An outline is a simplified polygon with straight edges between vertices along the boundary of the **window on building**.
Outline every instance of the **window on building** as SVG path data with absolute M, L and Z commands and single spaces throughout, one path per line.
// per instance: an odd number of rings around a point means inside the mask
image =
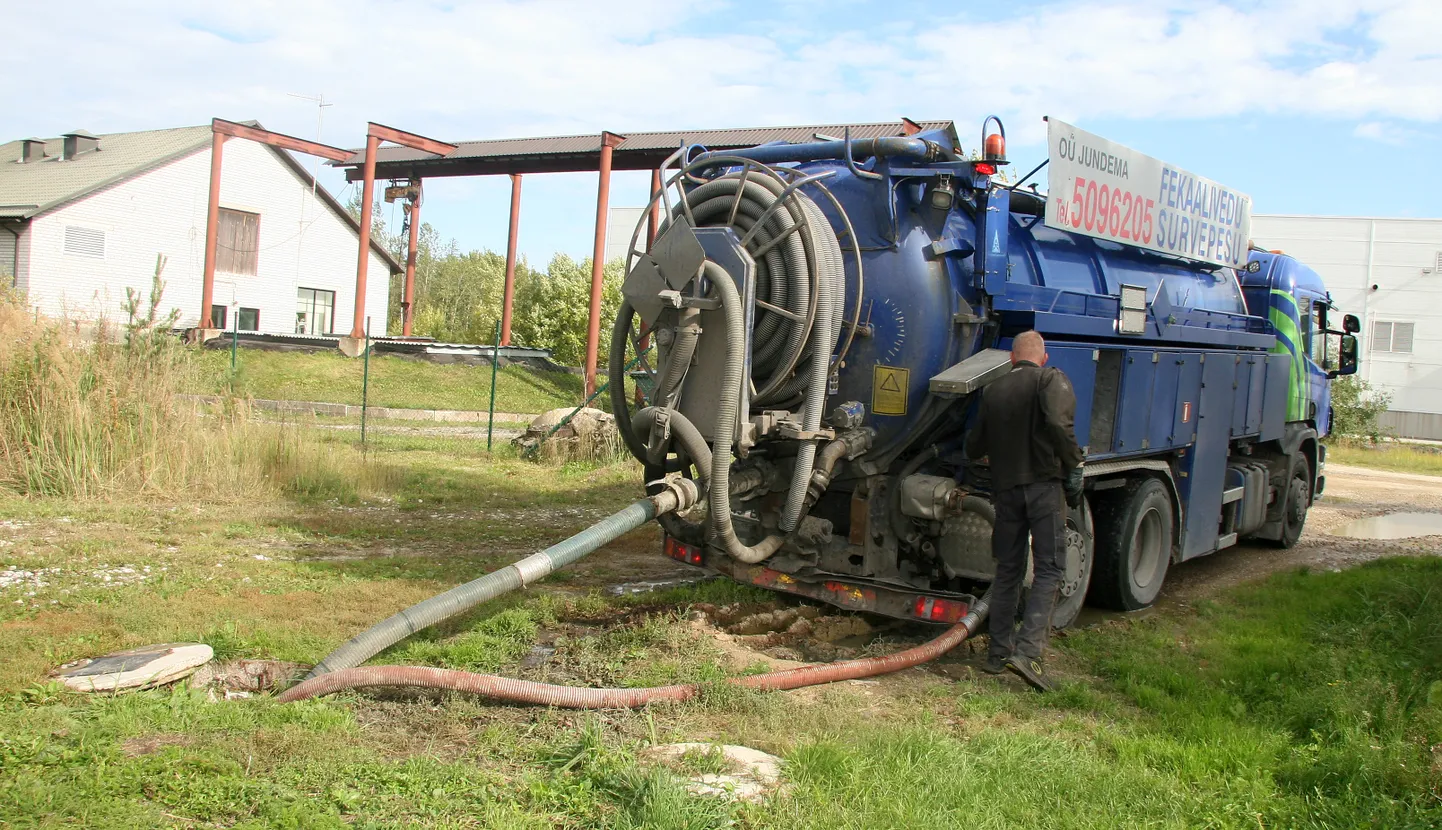
M 228 310 L 227 306 L 220 304 L 213 304 L 211 307 L 211 327 L 218 329 L 225 329 L 227 325 L 227 314 Z
M 71 256 L 98 259 L 104 259 L 106 248 L 106 235 L 103 230 L 76 226 L 66 226 L 64 233 L 64 254 Z
M 216 267 L 219 272 L 243 275 L 256 275 L 258 264 L 258 230 L 260 218 L 258 214 L 221 208 L 219 212 L 219 219 L 216 258 Z
M 1415 323 L 1411 322 L 1379 321 L 1374 321 L 1372 332 L 1372 341 L 1370 351 L 1408 354 L 1412 353 L 1415 329 Z
M 248 308 L 242 307 L 238 309 L 237 321 L 239 330 L 244 331 L 259 331 L 260 327 L 259 320 L 259 310 L 255 308 Z
M 305 288 L 299 288 L 298 295 L 295 332 L 300 334 L 323 335 L 332 333 L 332 329 L 335 299 L 335 291 Z

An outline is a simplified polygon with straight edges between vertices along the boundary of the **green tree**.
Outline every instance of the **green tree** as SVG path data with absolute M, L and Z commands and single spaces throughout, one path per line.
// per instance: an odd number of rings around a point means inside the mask
M 520 345 L 550 348 L 557 363 L 576 367 L 583 364 L 588 325 L 591 277 L 591 259 L 577 261 L 564 254 L 556 254 L 544 273 L 528 270 L 524 281 L 518 271 L 512 326 L 513 341 Z M 624 264 L 619 258 L 604 266 L 599 359 L 602 366 L 607 360 L 610 329 L 620 303 Z
M 1391 398 L 1389 394 L 1375 389 L 1366 381 L 1353 375 L 1335 380 L 1332 385 L 1331 400 L 1333 415 L 1330 434 L 1339 437 L 1379 442 L 1388 432 L 1380 423 L 1379 416 L 1390 407 Z

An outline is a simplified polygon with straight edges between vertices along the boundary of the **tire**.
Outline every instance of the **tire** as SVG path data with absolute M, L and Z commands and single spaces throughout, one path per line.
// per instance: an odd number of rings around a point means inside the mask
M 1278 548 L 1287 549 L 1294 547 L 1300 538 L 1305 525 L 1311 494 L 1310 474 L 1311 470 L 1308 460 L 1300 452 L 1292 456 L 1287 477 L 1282 484 L 1282 494 L 1283 502 L 1281 518 L 1282 525 L 1280 537 L 1273 542 Z
M 1159 594 L 1170 562 L 1174 537 L 1175 515 L 1171 498 L 1165 484 L 1156 478 L 1148 476 L 1134 480 L 1113 496 L 1099 501 L 1096 519 L 1098 542 L 1090 592 L 1095 605 L 1121 611 L 1133 611 L 1151 606 Z
M 1066 550 L 1063 577 L 1052 616 L 1053 629 L 1064 629 L 1073 624 L 1085 603 L 1093 572 L 1095 557 L 1095 541 L 1093 515 L 1085 496 L 1079 509 L 1068 509 L 1065 533 Z

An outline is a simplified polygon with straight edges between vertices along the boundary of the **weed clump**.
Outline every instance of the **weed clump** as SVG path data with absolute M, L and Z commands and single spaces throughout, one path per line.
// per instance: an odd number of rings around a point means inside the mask
M 173 333 L 178 312 L 160 315 L 164 258 L 158 261 L 148 303 L 131 290 L 126 305 L 129 320 L 119 327 L 104 319 L 89 323 L 31 315 L 18 295 L 0 294 L 0 489 L 21 495 L 72 498 L 160 497 L 217 498 L 252 498 L 277 492 L 346 501 L 387 476 L 362 462 L 358 454 L 322 447 L 297 426 L 256 422 L 244 401 L 230 398 L 210 407 L 183 393 L 193 374 L 192 352 Z

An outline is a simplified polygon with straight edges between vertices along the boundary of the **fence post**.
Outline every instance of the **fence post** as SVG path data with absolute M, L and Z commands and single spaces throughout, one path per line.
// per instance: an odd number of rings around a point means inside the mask
M 370 344 L 369 340 L 370 316 L 366 317 L 364 334 L 363 373 L 362 407 L 361 418 L 361 435 L 363 450 L 367 447 L 367 435 L 368 383 Z
M 495 406 L 497 373 L 499 358 L 499 349 L 502 330 L 501 322 L 497 321 L 496 325 L 492 357 L 492 372 L 488 420 L 487 449 L 489 453 L 492 448 L 493 429 Z

